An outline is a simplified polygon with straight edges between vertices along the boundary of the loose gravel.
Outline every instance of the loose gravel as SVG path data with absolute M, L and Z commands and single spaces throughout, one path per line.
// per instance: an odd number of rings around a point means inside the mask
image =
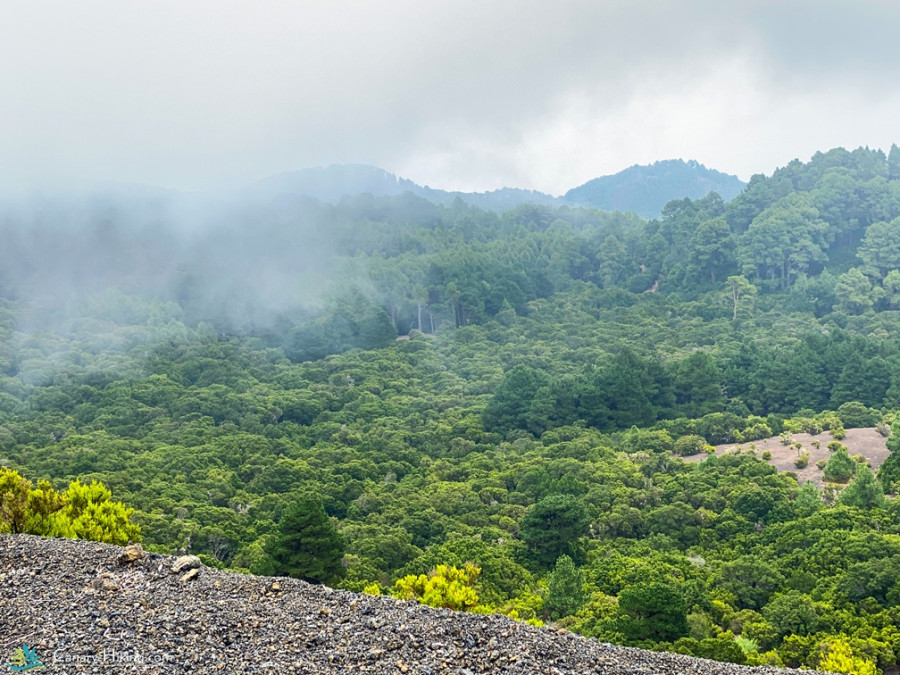
M 4 672 L 12 651 L 25 644 L 36 650 L 46 668 L 35 673 L 353 673 L 438 675 L 511 674 L 723 675 L 751 673 L 785 675 L 794 671 L 769 668 L 750 668 L 682 656 L 612 646 L 549 627 L 539 628 L 498 616 L 481 616 L 436 609 L 387 597 L 360 595 L 290 579 L 241 575 L 203 567 L 195 557 L 177 558 L 91 542 L 40 538 L 22 535 L 1 535 L 0 546 L 0 667 Z

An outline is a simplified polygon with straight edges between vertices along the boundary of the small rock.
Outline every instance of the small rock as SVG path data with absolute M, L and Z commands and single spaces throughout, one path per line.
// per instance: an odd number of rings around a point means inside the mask
M 120 564 L 126 564 L 131 563 L 144 557 L 145 554 L 140 544 L 133 544 L 124 548 L 116 560 Z
M 186 556 L 181 556 L 176 559 L 171 568 L 171 573 L 178 573 L 187 570 L 195 569 L 201 567 L 202 563 L 198 557 L 194 555 L 184 555 Z
M 192 568 L 185 574 L 180 578 L 181 582 L 185 583 L 194 579 L 198 577 L 201 571 L 197 568 Z

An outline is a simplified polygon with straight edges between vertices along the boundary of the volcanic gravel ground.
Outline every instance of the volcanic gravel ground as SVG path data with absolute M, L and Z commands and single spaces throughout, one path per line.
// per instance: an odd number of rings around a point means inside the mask
M 0 669 L 23 643 L 35 649 L 46 667 L 33 673 L 244 673 L 363 673 L 472 675 L 476 673 L 555 674 L 666 674 L 723 675 L 743 673 L 785 674 L 796 671 L 744 667 L 676 655 L 610 646 L 550 627 L 538 628 L 500 616 L 482 616 L 435 609 L 386 597 L 359 595 L 291 579 L 247 576 L 198 566 L 198 560 L 181 560 L 179 570 L 173 573 L 176 558 L 90 542 L 39 538 L 22 535 L 1 535 L 0 550 Z

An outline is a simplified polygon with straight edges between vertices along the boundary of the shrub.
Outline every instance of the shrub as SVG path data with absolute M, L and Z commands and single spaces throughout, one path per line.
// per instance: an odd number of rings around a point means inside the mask
M 780 441 L 782 445 L 787 446 L 791 444 L 793 439 L 791 434 L 789 431 L 785 431 L 780 434 Z
M 804 468 L 809 464 L 810 454 L 807 450 L 794 459 L 794 464 L 796 468 L 800 469 Z
M 407 600 L 416 600 L 429 606 L 447 608 L 459 611 L 472 610 L 478 603 L 478 596 L 474 587 L 481 570 L 473 564 L 469 563 L 462 570 L 454 566 L 440 565 L 429 575 L 409 575 L 396 581 L 391 593 L 395 597 Z
M 48 481 L 39 481 L 37 488 L 32 488 L 32 483 L 11 469 L 0 467 L 0 533 L 29 534 L 50 537 L 78 538 L 121 545 L 140 540 L 140 526 L 129 522 L 134 510 L 119 502 L 112 501 L 112 493 L 100 482 L 81 483 L 78 479 L 70 483 L 67 491 L 57 492 Z
M 766 461 L 771 460 L 772 455 L 771 451 L 767 450 L 762 453 L 762 459 Z
M 838 408 L 837 413 L 844 427 L 853 428 L 869 427 L 875 424 L 879 417 L 879 413 L 866 407 L 863 403 L 856 401 L 851 401 L 843 404 Z
M 840 442 L 836 440 L 831 440 L 827 445 L 827 449 L 831 452 L 835 452 L 840 449 L 844 447 Z
M 707 442 L 705 438 L 699 435 L 692 434 L 682 436 L 675 441 L 673 448 L 673 453 L 682 456 L 687 456 L 697 454 L 705 449 Z
M 827 672 L 842 673 L 852 673 L 856 675 L 875 675 L 879 672 L 875 663 L 855 653 L 848 642 L 841 638 L 834 638 L 828 641 L 825 653 L 819 661 L 818 668 Z
M 846 432 L 843 426 L 835 426 L 830 430 L 831 436 L 836 440 L 843 440 L 846 436 Z
M 660 430 L 652 431 L 633 427 L 623 435 L 621 443 L 621 449 L 629 453 L 645 451 L 659 453 L 671 451 L 674 444 L 669 432 L 665 430 Z
M 672 641 L 689 634 L 689 626 L 686 617 L 686 609 L 684 599 L 674 587 L 664 583 L 652 582 L 652 583 L 626 587 L 619 595 L 619 629 L 629 642 L 654 639 Z
M 770 437 L 773 435 L 773 431 L 769 425 L 765 423 L 757 423 L 742 430 L 742 439 L 745 441 L 749 441 L 762 439 Z
M 857 469 L 857 464 L 850 458 L 845 447 L 841 447 L 831 456 L 826 465 L 824 471 L 824 478 L 830 482 L 845 483 L 853 476 Z

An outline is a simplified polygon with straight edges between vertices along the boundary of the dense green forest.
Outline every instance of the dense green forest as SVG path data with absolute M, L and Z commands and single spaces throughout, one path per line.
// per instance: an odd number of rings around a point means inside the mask
M 462 609 L 503 612 L 524 619 L 550 621 L 604 641 L 673 650 L 737 662 L 834 667 L 843 653 L 858 673 L 894 666 L 900 653 L 900 507 L 890 496 L 900 480 L 900 461 L 892 454 L 877 475 L 837 449 L 826 473 L 843 490 L 804 485 L 755 456 L 752 440 L 801 431 L 837 437 L 840 428 L 880 426 L 894 452 L 900 445 L 900 247 L 900 150 L 836 149 L 753 178 L 745 190 L 727 204 L 717 194 L 668 203 L 659 219 L 565 207 L 523 206 L 498 214 L 456 202 L 444 207 L 411 195 L 346 198 L 333 205 L 292 197 L 223 205 L 193 230 L 180 229 L 165 198 L 134 204 L 120 197 L 6 209 L 0 224 L 0 464 L 61 491 L 73 481 L 100 481 L 133 511 L 145 544 L 163 552 L 197 552 L 210 564 L 258 573 L 289 573 L 359 591 L 386 592 Z M 732 441 L 747 443 L 746 451 L 689 464 L 679 457 Z M 325 552 L 313 560 L 292 555 L 301 541 L 313 541 Z

